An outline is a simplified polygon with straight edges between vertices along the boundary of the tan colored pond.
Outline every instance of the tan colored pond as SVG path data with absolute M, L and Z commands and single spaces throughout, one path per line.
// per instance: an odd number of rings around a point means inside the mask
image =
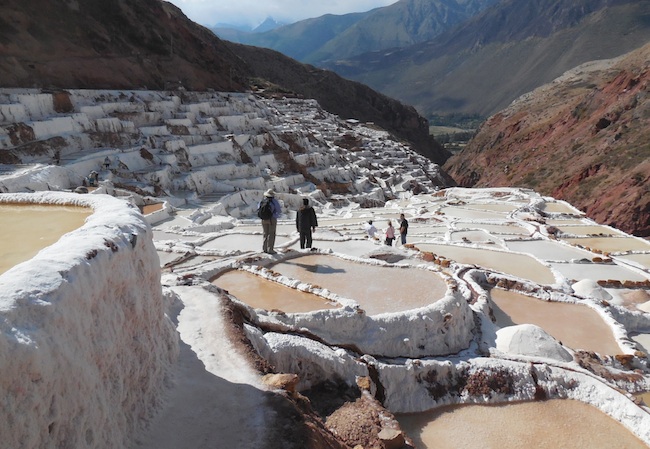
M 325 288 L 341 296 L 357 301 L 362 309 L 369 315 L 410 310 L 429 305 L 445 296 L 447 289 L 446 282 L 439 274 L 425 270 L 413 268 L 400 268 L 372 265 L 349 261 L 334 256 L 316 255 L 307 255 L 269 266 L 272 270 L 307 283 Z
M 484 210 L 502 212 L 511 212 L 521 206 L 517 205 L 504 203 L 465 203 L 463 207 L 480 210 Z
M 540 284 L 553 284 L 555 279 L 550 269 L 533 258 L 526 255 L 457 246 L 425 243 L 420 243 L 416 246 L 422 251 L 431 252 L 440 256 L 465 264 L 474 264 L 488 269 L 500 271 L 509 274 L 525 279 L 531 280 Z
M 146 205 L 140 207 L 140 209 L 143 215 L 147 215 L 162 209 L 164 203 L 156 203 L 152 204 Z
M 629 238 L 603 237 L 589 237 L 585 238 L 562 238 L 566 241 L 573 244 L 600 250 L 604 252 L 615 252 L 638 251 L 650 251 L 650 243 L 643 240 L 630 237 Z
M 300 291 L 274 282 L 241 270 L 234 270 L 227 272 L 212 280 L 212 283 L 224 289 L 243 302 L 253 307 L 268 310 L 278 310 L 288 313 L 299 313 L 341 307 L 337 304 L 332 303 L 316 295 Z
M 402 428 L 414 441 L 416 447 L 423 449 L 444 449 L 485 448 L 512 449 L 530 448 L 541 449 L 582 449 L 607 448 L 648 449 L 645 444 L 621 424 L 593 406 L 578 401 L 568 400 L 550 400 L 539 402 L 531 402 L 497 405 L 470 405 L 445 407 L 430 412 L 396 416 Z
M 476 243 L 486 245 L 495 245 L 501 247 L 498 240 L 491 235 L 484 231 L 480 230 L 470 230 L 466 231 L 453 231 L 451 234 L 451 240 L 455 242 L 461 242 Z
M 228 234 L 216 238 L 201 245 L 202 249 L 210 250 L 247 252 L 251 251 L 262 252 L 263 235 L 243 234 Z M 281 236 L 276 236 L 275 243 L 276 249 L 290 240 L 287 237 Z
M 625 235 L 621 232 L 604 226 L 595 225 L 575 226 L 567 226 L 559 225 L 561 226 L 556 226 L 560 232 L 571 235 L 585 236 L 592 235 L 601 235 L 599 234 L 608 235 L 620 236 Z
M 650 270 L 650 254 L 631 254 L 629 255 L 619 256 L 621 259 L 633 262 L 642 266 L 649 270 Z
M 548 240 L 533 240 L 529 241 L 507 241 L 506 246 L 513 251 L 531 254 L 540 259 L 545 260 L 563 260 L 568 261 L 574 259 L 581 259 L 585 258 L 591 260 L 596 255 L 587 251 L 564 244 Z
M 0 204 L 0 211 L 0 259 L 0 274 L 20 263 L 28 260 L 35 256 L 39 251 L 58 241 L 61 236 L 82 226 L 86 218 L 92 214 L 92 209 L 88 208 L 72 206 L 39 205 L 25 204 Z
M 641 350 L 647 353 L 648 354 L 650 354 L 650 334 L 645 333 L 647 334 L 639 334 L 631 335 L 632 340 L 633 340 L 641 346 Z
M 644 392 L 646 393 L 642 393 L 635 395 L 640 398 L 646 406 L 650 407 L 650 392 Z
M 611 330 L 596 311 L 582 305 L 543 301 L 515 292 L 495 288 L 490 291 L 490 295 L 495 306 L 493 310 L 497 325 L 503 327 L 521 324 L 535 324 L 560 341 L 567 347 L 592 351 L 602 354 L 613 355 L 621 353 L 621 349 L 617 343 Z
M 563 203 L 549 202 L 544 205 L 543 209 L 545 212 L 552 213 L 575 214 L 582 214 L 580 211 L 568 205 Z

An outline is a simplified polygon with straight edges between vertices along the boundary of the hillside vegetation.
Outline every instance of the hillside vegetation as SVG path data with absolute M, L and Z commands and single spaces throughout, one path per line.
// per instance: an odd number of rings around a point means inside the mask
M 494 115 L 482 126 L 477 135 L 463 151 L 449 160 L 444 167 L 460 185 L 478 187 L 511 186 L 530 187 L 543 194 L 566 200 L 587 213 L 592 219 L 640 236 L 650 236 L 650 43 L 642 48 L 618 59 L 586 64 L 568 72 L 553 82 L 523 96 L 506 109 Z

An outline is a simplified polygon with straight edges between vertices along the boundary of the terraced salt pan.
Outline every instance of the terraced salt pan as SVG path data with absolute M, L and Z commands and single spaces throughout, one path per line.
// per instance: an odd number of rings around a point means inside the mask
M 417 243 L 416 246 L 422 251 L 431 252 L 460 263 L 476 265 L 489 269 L 503 272 L 509 274 L 541 284 L 552 284 L 556 281 L 554 276 L 550 269 L 533 258 L 527 255 L 473 248 L 440 244 L 424 243 Z
M 552 241 L 544 240 L 534 240 L 530 241 L 510 241 L 506 242 L 506 247 L 512 251 L 531 254 L 536 257 L 543 260 L 565 260 L 582 259 L 586 258 L 590 261 L 596 255 L 590 252 Z
M 503 220 L 505 217 L 505 213 L 499 213 L 487 211 L 478 210 L 474 209 L 465 209 L 461 207 L 457 206 L 443 206 L 439 211 L 447 217 L 465 219 L 473 219 L 480 220 L 491 219 L 496 220 L 498 219 Z
M 488 232 L 497 234 L 516 235 L 530 235 L 531 232 L 525 228 L 514 224 L 510 225 L 504 224 L 489 224 L 469 222 L 457 222 L 455 226 L 458 229 L 482 229 Z
M 451 406 L 424 413 L 398 416 L 398 421 L 407 434 L 413 438 L 416 447 L 426 449 L 496 448 L 503 449 L 519 449 L 523 447 L 533 447 L 537 449 L 546 449 L 569 448 L 573 449 L 616 448 L 640 449 L 648 447 L 622 425 L 593 406 L 574 400 L 547 400 L 549 401 L 491 405 Z
M 583 213 L 577 209 L 569 205 L 564 203 L 554 202 L 546 202 L 542 208 L 544 212 L 551 213 L 572 214 L 583 215 Z
M 415 268 L 399 268 L 366 264 L 345 260 L 334 256 L 316 255 L 307 255 L 268 266 L 274 271 L 294 279 L 298 279 L 306 283 L 323 287 L 341 296 L 357 301 L 369 316 L 390 312 L 401 312 L 426 306 L 442 298 L 448 289 L 445 282 L 437 273 Z
M 462 207 L 479 210 L 495 211 L 500 212 L 511 212 L 517 209 L 521 205 L 502 203 L 465 203 Z
M 30 259 L 42 249 L 58 241 L 61 236 L 82 226 L 86 218 L 92 214 L 92 209 L 88 208 L 71 206 L 36 205 L 18 204 L 0 204 L 0 261 L 0 274 L 20 263 Z
M 566 226 L 562 224 L 565 224 L 561 222 L 556 226 L 559 230 L 559 231 L 565 234 L 580 236 L 599 235 L 606 235 L 621 236 L 626 235 L 621 232 L 617 230 L 604 226 L 595 225 L 577 226 Z
M 159 230 L 154 229 L 153 232 L 154 240 L 159 241 L 165 241 L 169 240 L 189 242 L 194 242 L 204 238 L 204 236 L 198 235 L 185 235 Z
M 583 263 L 559 263 L 551 262 L 550 265 L 567 279 L 577 280 L 584 279 L 602 280 L 637 281 L 642 281 L 647 280 L 648 276 L 622 266 L 609 264 Z
M 636 395 L 636 396 L 640 398 L 647 407 L 650 407 L 650 392 L 647 392 Z
M 600 250 L 601 251 L 614 253 L 632 251 L 643 251 L 650 252 L 650 243 L 643 240 L 631 237 L 624 237 L 620 238 L 612 237 L 589 237 L 585 238 L 563 238 L 563 240 L 573 244 Z
M 650 253 L 646 254 L 632 254 L 620 256 L 617 256 L 617 260 L 618 258 L 635 263 L 644 267 L 648 270 L 650 270 Z
M 241 301 L 253 307 L 268 310 L 278 310 L 288 313 L 299 313 L 340 307 L 340 305 L 329 302 L 319 296 L 297 290 L 240 270 L 234 270 L 223 273 L 210 282 L 224 289 Z
M 521 324 L 534 324 L 542 328 L 564 345 L 576 350 L 581 349 L 609 355 L 620 354 L 621 350 L 610 328 L 597 312 L 583 305 L 543 301 L 516 292 L 496 289 L 491 289 L 490 296 L 494 304 L 493 311 L 498 326 L 503 327 Z M 580 323 L 579 327 L 575 323 Z
M 468 242 L 481 244 L 486 245 L 496 245 L 501 248 L 502 246 L 498 240 L 486 232 L 478 230 L 473 231 L 453 231 L 451 234 L 451 240 L 455 242 Z
M 558 227 L 558 226 L 575 225 L 581 225 L 585 223 L 585 221 L 581 219 L 569 218 L 565 219 L 559 218 L 552 218 L 550 219 L 546 219 L 546 224 Z

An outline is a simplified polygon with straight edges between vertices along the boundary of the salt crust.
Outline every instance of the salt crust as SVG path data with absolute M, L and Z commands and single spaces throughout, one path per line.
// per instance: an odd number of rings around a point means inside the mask
M 165 314 L 166 308 L 160 288 L 160 272 L 150 229 L 136 210 L 124 202 L 105 195 L 78 195 L 66 193 L 43 192 L 31 194 L 0 194 L 0 203 L 23 203 L 84 206 L 94 210 L 82 227 L 65 235 L 56 243 L 41 251 L 33 258 L 0 275 L 0 358 L 2 362 L 3 418 L 0 423 L 3 447 L 21 448 L 42 447 L 46 442 L 53 447 L 83 447 L 88 448 L 127 447 L 136 431 L 160 406 L 171 366 L 178 352 L 178 343 L 174 327 Z

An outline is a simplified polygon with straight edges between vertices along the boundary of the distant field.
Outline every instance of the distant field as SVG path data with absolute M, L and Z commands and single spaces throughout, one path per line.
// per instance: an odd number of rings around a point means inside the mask
M 444 126 L 430 126 L 429 131 L 431 135 L 436 136 L 450 134 L 465 133 L 469 130 L 456 127 Z

